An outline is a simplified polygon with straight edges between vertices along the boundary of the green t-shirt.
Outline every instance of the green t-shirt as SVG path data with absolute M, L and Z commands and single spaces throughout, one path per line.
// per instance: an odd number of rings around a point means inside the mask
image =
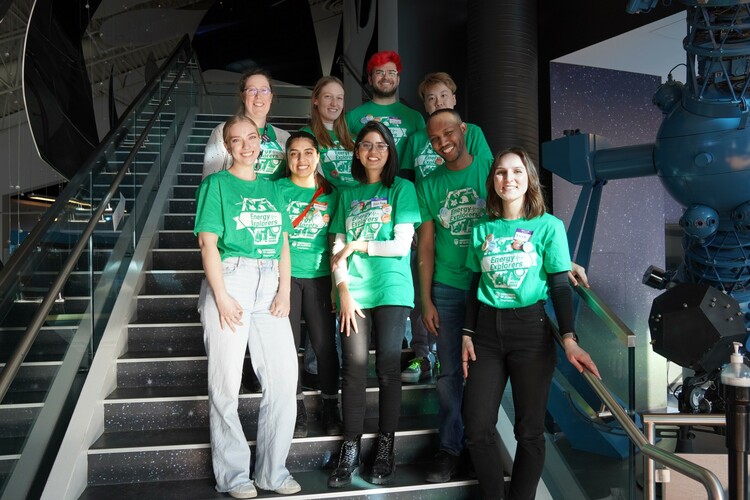
M 347 243 L 354 240 L 375 241 L 394 240 L 394 226 L 398 224 L 416 224 L 420 223 L 419 212 L 414 185 L 409 181 L 397 177 L 390 188 L 385 187 L 382 183 L 362 184 L 350 189 L 342 190 L 339 194 L 339 203 L 330 228 L 331 232 L 346 235 Z M 370 308 L 387 305 L 414 307 L 414 293 L 409 254 L 399 257 L 372 256 L 356 251 L 348 258 L 349 290 L 352 296 L 362 308 Z
M 260 129 L 261 137 L 265 133 L 269 140 L 261 140 L 261 145 L 262 153 L 257 162 L 255 167 L 256 173 L 260 178 L 266 178 L 273 181 L 279 179 L 284 176 L 286 168 L 285 145 L 285 139 L 283 142 L 278 139 L 273 126 L 268 126 Z
M 444 164 L 444 159 L 434 151 L 425 127 L 416 132 L 410 137 L 404 154 L 401 158 L 400 168 L 406 170 L 413 170 L 415 174 L 415 182 L 419 183 L 425 177 L 438 167 Z M 486 158 L 493 159 L 492 153 L 481 128 L 466 122 L 467 127 L 465 138 L 465 142 L 468 153 L 477 158 Z
M 196 196 L 196 215 L 194 229 L 196 235 L 200 232 L 211 232 L 219 236 L 217 245 L 222 259 L 239 256 L 257 259 L 279 259 L 283 242 L 283 232 L 291 233 L 291 225 L 288 215 L 283 209 L 285 205 L 281 194 L 274 183 L 263 179 L 248 181 L 237 178 L 228 170 L 223 170 L 207 176 L 199 186 Z
M 357 186 L 358 182 L 351 176 L 351 167 L 353 155 L 353 151 L 349 151 L 342 147 L 334 131 L 328 130 L 330 136 L 336 147 L 329 148 L 321 144 L 319 146 L 321 168 L 326 179 L 337 188 Z M 307 125 L 301 129 L 313 135 L 312 129 Z
M 292 229 L 289 235 L 291 260 L 292 266 L 291 275 L 296 278 L 316 278 L 330 275 L 330 249 L 328 237 L 330 223 L 337 204 L 337 192 L 335 188 L 331 193 L 319 195 L 297 227 Z M 307 207 L 315 194 L 317 188 L 308 188 L 297 186 L 288 177 L 280 179 L 276 183 L 286 202 L 286 210 L 289 215 L 289 220 L 293 222 Z
M 475 158 L 471 165 L 461 171 L 454 171 L 442 168 L 436 170 L 419 184 L 417 188 L 421 218 L 423 222 L 434 220 L 435 234 L 435 255 L 433 281 L 463 290 L 469 290 L 471 281 L 471 273 L 465 266 L 467 250 L 469 246 L 472 226 L 475 221 L 485 214 L 487 194 L 485 184 L 492 162 L 491 158 Z
M 346 113 L 346 122 L 351 133 L 356 137 L 366 123 L 372 120 L 378 120 L 388 127 L 392 134 L 395 142 L 399 160 L 403 157 L 409 137 L 418 130 L 425 127 L 425 122 L 423 116 L 415 110 L 399 102 L 388 105 L 382 105 L 369 101 Z
M 547 274 L 570 271 L 571 263 L 564 224 L 561 220 L 549 214 L 544 215 L 528 220 L 524 219 L 510 220 L 498 219 L 492 221 L 485 217 L 476 222 L 472 234 L 471 247 L 467 257 L 467 266 L 475 272 L 482 272 L 478 293 L 478 298 L 481 302 L 497 308 L 515 308 L 529 306 L 541 300 L 546 300 L 548 295 Z

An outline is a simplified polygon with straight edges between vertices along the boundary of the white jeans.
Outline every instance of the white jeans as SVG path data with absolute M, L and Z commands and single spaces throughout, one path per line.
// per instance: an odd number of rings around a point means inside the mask
M 222 331 L 214 295 L 204 279 L 198 305 L 204 330 L 204 343 L 208 359 L 208 387 L 210 428 L 213 468 L 219 492 L 226 492 L 249 482 L 250 451 L 238 414 L 238 399 L 246 344 L 249 349 L 254 370 L 263 389 L 259 410 L 254 481 L 259 488 L 274 490 L 280 487 L 289 474 L 285 464 L 292 441 L 296 415 L 296 392 L 298 365 L 289 318 L 277 318 L 270 314 L 269 308 L 277 292 L 279 282 L 278 261 L 243 258 L 228 258 L 223 263 L 225 290 L 243 306 L 242 326 L 235 325 L 235 333 L 227 328 Z

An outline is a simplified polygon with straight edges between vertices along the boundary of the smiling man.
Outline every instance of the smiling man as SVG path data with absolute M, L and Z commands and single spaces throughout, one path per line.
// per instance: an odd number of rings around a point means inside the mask
M 368 81 L 372 89 L 373 99 L 353 109 L 346 114 L 346 121 L 352 136 L 356 136 L 366 123 L 372 120 L 380 121 L 389 128 L 393 136 L 398 154 L 399 162 L 403 155 L 408 139 L 414 132 L 424 127 L 425 123 L 421 114 L 415 110 L 397 101 L 396 95 L 400 81 L 400 75 L 402 67 L 400 56 L 395 51 L 382 51 L 373 55 L 367 63 Z
M 473 222 L 485 214 L 486 190 L 485 184 L 492 162 L 492 158 L 472 156 L 466 145 L 467 126 L 456 111 L 446 108 L 433 111 L 427 122 L 427 133 L 432 147 L 442 160 L 444 165 L 422 180 L 417 187 L 418 201 L 422 223 L 418 229 L 418 258 L 423 322 L 428 331 L 437 336 L 437 353 L 442 365 L 437 380 L 439 404 L 439 429 L 440 449 L 425 479 L 430 482 L 446 482 L 454 474 L 464 447 L 461 408 L 463 393 L 463 378 L 461 366 L 461 343 L 466 301 L 472 274 L 465 264 Z

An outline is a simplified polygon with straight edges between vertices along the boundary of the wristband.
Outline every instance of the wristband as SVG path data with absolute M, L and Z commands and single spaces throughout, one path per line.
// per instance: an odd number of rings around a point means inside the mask
M 473 337 L 474 331 L 467 328 L 462 328 L 462 335 Z
M 562 335 L 562 340 L 569 339 L 573 339 L 578 345 L 579 341 L 577 334 L 574 332 L 569 332 Z

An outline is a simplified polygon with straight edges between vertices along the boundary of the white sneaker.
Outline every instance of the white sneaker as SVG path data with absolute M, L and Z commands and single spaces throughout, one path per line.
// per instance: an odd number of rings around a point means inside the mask
M 301 491 L 301 487 L 297 481 L 290 474 L 284 481 L 282 485 L 274 491 L 279 494 L 288 495 L 296 493 Z
M 241 499 L 253 498 L 257 496 L 257 491 L 253 483 L 247 483 L 233 489 L 228 492 L 231 497 Z

